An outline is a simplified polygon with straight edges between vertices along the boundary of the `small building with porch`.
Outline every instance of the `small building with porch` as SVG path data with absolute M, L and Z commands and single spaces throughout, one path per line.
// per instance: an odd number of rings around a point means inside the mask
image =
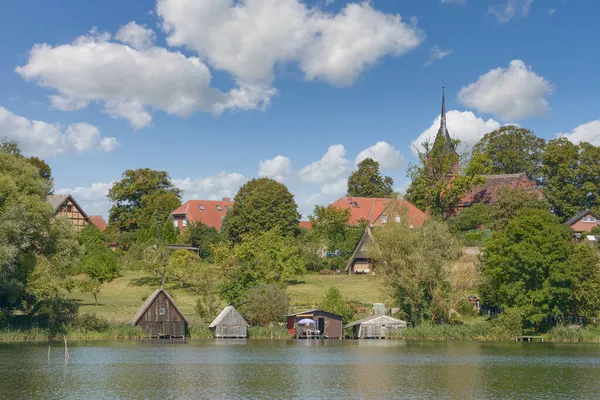
M 346 325 L 342 328 L 352 328 L 352 337 L 356 339 L 385 339 L 389 333 L 395 330 L 405 328 L 407 327 L 407 322 L 397 319 L 387 315 L 373 315 L 353 322 Z
M 248 334 L 248 327 L 249 325 L 240 313 L 236 310 L 234 306 L 231 305 L 224 308 L 218 316 L 213 321 L 209 326 L 209 328 L 213 333 L 213 338 L 247 338 Z
M 150 337 L 155 338 L 185 338 L 189 322 L 185 316 L 179 309 L 169 294 L 162 288 L 153 292 L 145 301 L 138 312 L 134 317 L 132 323 L 133 326 L 140 326 L 145 333 Z
M 313 309 L 292 314 L 286 315 L 287 321 L 287 327 L 289 334 L 298 339 L 318 338 L 329 339 L 339 339 L 343 338 L 342 321 L 342 316 L 337 314 L 317 309 Z

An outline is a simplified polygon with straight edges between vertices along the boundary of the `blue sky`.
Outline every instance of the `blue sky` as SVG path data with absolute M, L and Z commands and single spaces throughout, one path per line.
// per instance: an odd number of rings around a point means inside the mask
M 374 0 L 370 2 L 281 0 L 203 0 L 75 1 L 5 1 L 2 7 L 0 75 L 0 136 L 20 140 L 27 154 L 43 156 L 52 167 L 57 192 L 71 192 L 90 214 L 107 214 L 106 191 L 125 169 L 147 167 L 166 170 L 185 193 L 185 198 L 216 198 L 233 195 L 245 180 L 259 176 L 271 176 L 285 183 L 295 195 L 301 211 L 306 216 L 316 204 L 325 204 L 344 194 L 344 182 L 359 158 L 371 156 L 379 160 L 400 190 L 408 185 L 405 168 L 414 158 L 414 145 L 433 133 L 440 108 L 441 81 L 445 81 L 449 130 L 469 146 L 489 131 L 508 123 L 517 123 L 549 139 L 565 133 L 573 142 L 588 141 L 600 146 L 600 53 L 597 40 L 600 3 L 590 0 Z

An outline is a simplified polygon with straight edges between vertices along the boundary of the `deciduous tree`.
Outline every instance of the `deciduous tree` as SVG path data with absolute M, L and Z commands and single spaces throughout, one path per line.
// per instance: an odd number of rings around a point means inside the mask
M 170 257 L 169 262 L 169 268 L 173 276 L 179 280 L 180 287 L 183 287 L 184 282 L 193 275 L 195 271 L 199 268 L 201 260 L 199 256 L 193 251 L 180 249 L 173 252 Z
M 392 178 L 388 176 L 383 177 L 380 172 L 378 162 L 370 158 L 366 158 L 358 164 L 358 169 L 352 173 L 348 179 L 348 186 L 347 195 L 353 197 L 386 198 L 394 196 L 393 186 L 394 182 Z
M 324 297 L 319 306 L 322 310 L 337 314 L 342 316 L 343 323 L 347 323 L 351 321 L 354 315 L 354 311 L 350 305 L 349 302 L 344 299 L 338 287 L 334 286 L 330 286 L 326 292 Z
M 289 298 L 285 293 L 278 285 L 268 284 L 261 284 L 251 288 L 245 294 L 240 307 L 240 311 L 250 325 L 266 326 L 271 323 L 276 322 L 282 319 L 289 309 Z

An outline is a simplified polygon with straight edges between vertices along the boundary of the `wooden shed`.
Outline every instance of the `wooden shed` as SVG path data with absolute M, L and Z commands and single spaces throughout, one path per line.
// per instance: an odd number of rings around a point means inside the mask
M 208 328 L 212 331 L 215 338 L 246 338 L 248 335 L 248 324 L 243 317 L 235 308 L 236 307 L 230 305 L 224 308 L 218 316 L 213 321 Z
M 375 315 L 355 321 L 344 326 L 344 329 L 348 328 L 352 328 L 354 338 L 359 339 L 385 339 L 389 332 L 407 327 L 407 322 L 385 315 Z
M 153 292 L 145 301 L 138 312 L 133 319 L 132 326 L 140 326 L 150 337 L 157 338 L 185 338 L 189 322 L 176 305 L 174 301 L 164 289 L 160 288 Z
M 295 338 L 311 338 L 340 339 L 343 337 L 342 322 L 342 316 L 337 314 L 317 309 L 303 311 L 298 313 L 286 315 L 287 319 L 287 328 L 289 333 Z

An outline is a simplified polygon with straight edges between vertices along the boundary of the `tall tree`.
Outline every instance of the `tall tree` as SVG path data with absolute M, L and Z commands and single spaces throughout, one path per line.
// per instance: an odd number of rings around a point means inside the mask
M 473 147 L 472 154 L 472 160 L 481 163 L 485 169 L 485 173 L 492 174 L 512 174 L 525 172 L 529 178 L 539 181 L 541 177 L 542 159 L 545 144 L 545 140 L 536 136 L 531 130 L 512 125 L 508 125 L 487 134 Z
M 234 199 L 234 205 L 228 213 L 224 223 L 226 235 L 232 241 L 237 243 L 241 241 L 243 235 L 269 231 L 278 226 L 281 234 L 295 236 L 298 232 L 298 222 L 300 217 L 294 197 L 289 191 L 285 185 L 268 178 L 252 179 L 240 188 Z
M 558 138 L 548 142 L 544 152 L 542 178 L 544 195 L 552 207 L 554 213 L 564 221 L 570 218 L 579 212 L 589 208 L 600 212 L 600 148 L 584 142 L 577 145 L 564 138 Z
M 113 202 L 113 206 L 110 210 L 109 217 L 109 224 L 111 228 L 116 228 L 120 231 L 133 231 L 138 228 L 153 227 L 166 221 L 172 209 L 167 210 L 167 208 L 180 206 L 181 190 L 174 186 L 167 172 L 144 168 L 135 170 L 126 170 L 123 174 L 121 180 L 115 183 L 109 191 L 108 198 Z
M 505 188 L 500 188 L 498 192 L 498 203 L 491 207 L 488 215 L 490 220 L 490 227 L 495 230 L 501 230 L 505 228 L 511 219 L 517 216 L 520 211 L 528 208 L 532 209 L 549 210 L 550 206 L 545 199 L 540 199 L 539 193 L 531 193 L 519 188 L 515 189 Z
M 213 227 L 210 227 L 204 224 L 200 221 L 196 222 L 188 222 L 188 226 L 184 233 L 183 239 L 185 243 L 190 243 L 193 247 L 197 247 L 200 257 L 204 260 L 211 262 L 213 261 L 213 255 L 212 246 L 223 240 L 222 234 Z
M 347 195 L 353 197 L 386 198 L 393 197 L 394 193 L 393 188 L 394 180 L 388 176 L 383 177 L 380 172 L 378 162 L 370 158 L 366 158 L 358 164 L 358 169 L 352 173 L 348 179 L 347 185 L 348 185 Z
M 194 275 L 195 271 L 200 269 L 200 264 L 201 260 L 197 253 L 187 250 L 181 249 L 173 252 L 170 257 L 169 262 L 169 267 L 172 274 L 175 277 L 179 280 L 180 287 L 183 287 L 184 282 Z

